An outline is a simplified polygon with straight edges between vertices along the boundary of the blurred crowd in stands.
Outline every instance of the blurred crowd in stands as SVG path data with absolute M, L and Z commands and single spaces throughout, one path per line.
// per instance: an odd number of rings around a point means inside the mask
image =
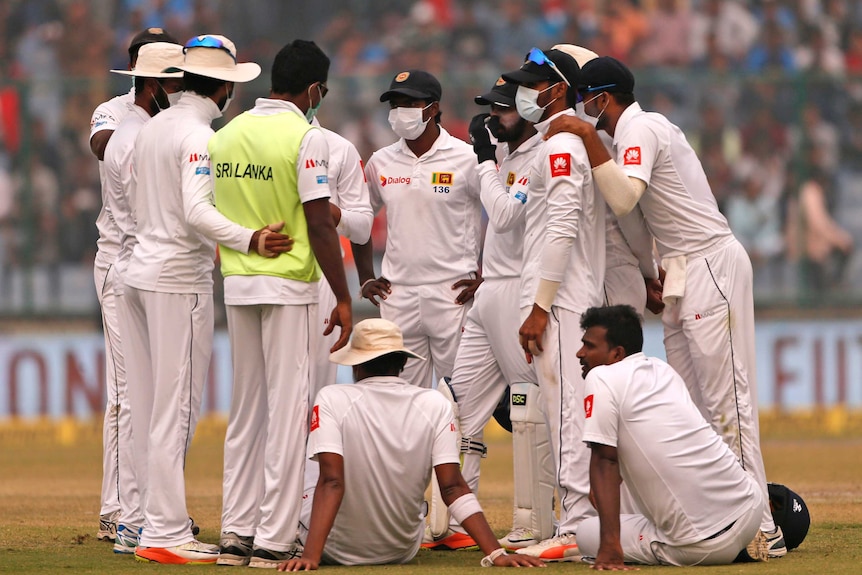
M 289 0 L 2 0 L 0 8 L 0 314 L 30 311 L 26 291 L 35 284 L 19 279 L 41 269 L 49 300 L 61 298 L 66 274 L 90 277 L 100 201 L 97 164 L 87 145 L 91 112 L 99 103 L 131 87 L 107 70 L 128 67 L 127 45 L 131 36 L 147 26 L 161 26 L 183 40 L 199 33 L 224 33 L 237 43 L 241 59 L 259 62 L 266 72 L 258 82 L 241 88 L 241 103 L 231 106 L 235 115 L 268 91 L 267 70 L 276 51 L 296 36 L 316 40 L 331 57 L 330 92 L 319 115 L 322 123 L 353 141 L 363 158 L 395 139 L 386 122 L 387 108 L 376 99 L 397 71 L 419 67 L 438 75 L 443 85 L 443 125 L 456 136 L 466 139 L 469 120 L 479 110 L 472 97 L 486 90 L 502 71 L 518 67 L 529 49 L 565 41 L 624 60 L 637 73 L 636 96 L 645 109 L 661 111 L 685 131 L 701 156 L 717 200 L 736 234 L 753 258 L 758 304 L 816 302 L 834 304 L 862 302 L 862 258 L 854 258 L 854 245 L 862 245 L 862 1 L 828 0 Z

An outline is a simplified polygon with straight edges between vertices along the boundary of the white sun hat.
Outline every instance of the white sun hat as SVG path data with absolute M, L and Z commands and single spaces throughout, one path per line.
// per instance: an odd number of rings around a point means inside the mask
M 109 70 L 113 73 L 129 76 L 153 78 L 181 78 L 184 74 L 177 70 L 177 66 L 182 65 L 184 58 L 182 45 L 165 42 L 155 42 L 140 46 L 137 62 L 134 70 Z M 167 72 L 170 68 L 175 71 Z
M 372 318 L 361 321 L 354 326 L 352 337 L 348 345 L 330 354 L 330 361 L 338 364 L 350 366 L 361 364 L 381 356 L 391 353 L 403 353 L 410 357 L 424 360 L 425 358 L 404 347 L 402 332 L 398 326 L 392 322 L 381 318 Z
M 194 74 L 225 81 L 240 83 L 248 82 L 256 78 L 261 72 L 260 66 L 255 63 L 236 63 L 236 49 L 234 43 L 224 36 L 207 34 L 193 37 L 184 46 L 185 57 L 184 62 L 175 68 Z

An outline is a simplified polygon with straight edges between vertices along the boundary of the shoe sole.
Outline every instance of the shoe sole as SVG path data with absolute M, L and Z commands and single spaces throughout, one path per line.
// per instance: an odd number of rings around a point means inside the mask
M 150 548 L 144 551 L 138 550 L 135 554 L 135 559 L 141 562 L 165 564 L 215 564 L 217 561 L 217 555 L 211 558 L 201 559 L 191 559 L 183 557 L 165 549 L 157 548 Z

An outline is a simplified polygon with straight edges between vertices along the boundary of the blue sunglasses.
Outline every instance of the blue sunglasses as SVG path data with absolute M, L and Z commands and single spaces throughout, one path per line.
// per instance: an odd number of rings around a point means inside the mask
M 236 62 L 236 57 L 228 47 L 219 39 L 208 35 L 198 36 L 192 38 L 188 41 L 186 43 L 183 50 L 184 54 L 189 48 L 195 48 L 199 47 L 206 48 L 214 48 L 223 50 L 230 55 L 232 59 Z
M 527 60 L 541 66 L 542 65 L 548 65 L 570 88 L 571 84 L 569 82 L 553 61 L 549 59 L 543 51 L 534 47 L 528 52 Z

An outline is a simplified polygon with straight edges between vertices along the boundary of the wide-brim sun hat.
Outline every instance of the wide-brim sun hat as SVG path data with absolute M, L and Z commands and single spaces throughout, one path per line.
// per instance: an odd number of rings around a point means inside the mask
M 183 45 L 165 42 L 155 42 L 141 45 L 134 70 L 110 70 L 110 72 L 126 76 L 156 78 L 179 78 L 183 77 L 183 72 L 177 70 L 177 66 L 182 64 L 184 60 Z
M 242 83 L 252 81 L 260 75 L 261 69 L 259 65 L 251 62 L 243 63 L 237 63 L 236 47 L 233 42 L 221 35 L 202 35 L 193 37 L 184 46 L 185 57 L 183 63 L 175 68 L 185 72 L 229 82 Z
M 354 327 L 351 339 L 347 346 L 330 354 L 330 361 L 342 365 L 352 366 L 361 364 L 391 353 L 401 353 L 413 358 L 424 360 L 425 358 L 404 347 L 402 332 L 398 326 L 392 322 L 381 318 L 370 318 L 357 323 Z

